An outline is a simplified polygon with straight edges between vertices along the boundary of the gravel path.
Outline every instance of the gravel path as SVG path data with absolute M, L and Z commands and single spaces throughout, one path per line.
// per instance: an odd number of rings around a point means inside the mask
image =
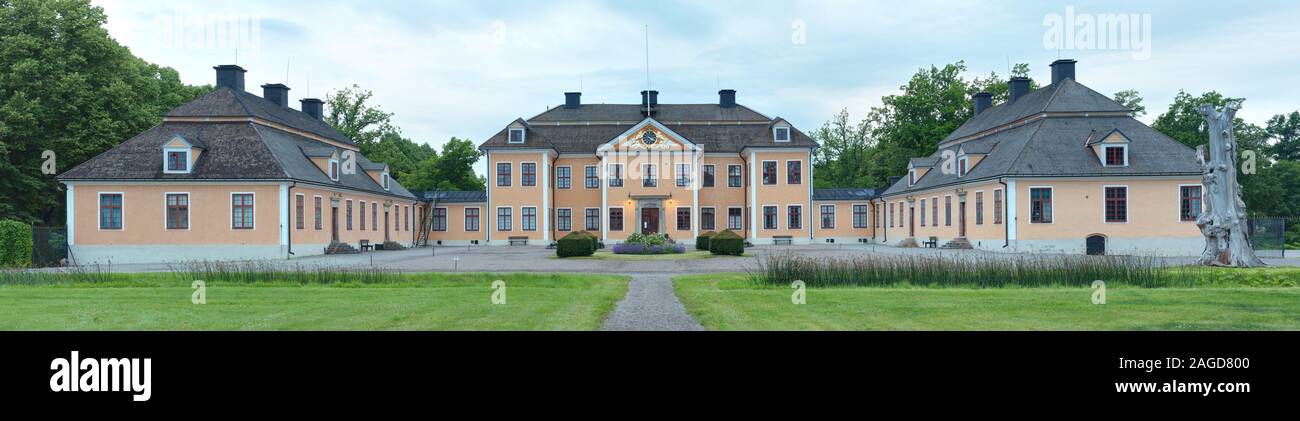
M 600 330 L 608 331 L 703 331 L 703 327 L 687 313 L 684 307 L 675 295 L 669 273 L 655 275 L 633 275 L 627 295 L 617 305 Z

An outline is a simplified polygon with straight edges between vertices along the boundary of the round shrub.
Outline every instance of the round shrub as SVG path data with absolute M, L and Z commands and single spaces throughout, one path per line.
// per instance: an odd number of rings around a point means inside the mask
M 0 267 L 23 268 L 30 267 L 32 262 L 32 252 L 33 246 L 31 225 L 12 220 L 2 220 L 0 224 Z
M 730 230 L 726 230 L 709 238 L 710 248 L 710 253 L 717 255 L 728 255 L 739 256 L 744 254 L 744 238 Z
M 707 231 L 700 234 L 696 237 L 696 241 L 695 246 L 697 250 L 710 250 L 710 243 L 709 241 L 711 237 L 717 235 L 717 233 L 713 231 Z
M 590 233 L 582 232 L 573 232 L 557 240 L 557 256 L 563 258 L 567 257 L 590 256 L 595 252 L 597 244 L 596 239 Z

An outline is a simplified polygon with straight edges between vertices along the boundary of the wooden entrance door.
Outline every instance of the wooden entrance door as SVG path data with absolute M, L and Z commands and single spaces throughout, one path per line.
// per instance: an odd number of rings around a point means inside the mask
M 339 237 L 338 232 L 338 208 L 334 205 L 331 209 L 331 238 L 333 242 L 338 242 Z
M 958 206 L 959 218 L 959 226 L 958 237 L 962 238 L 966 238 L 966 201 L 961 201 Z
M 659 233 L 660 213 L 660 208 L 643 208 L 641 214 L 641 220 L 642 224 L 641 231 L 642 234 L 655 234 Z
M 915 237 L 915 217 L 916 219 L 915 210 L 915 206 L 913 205 L 908 207 L 908 215 L 908 237 Z
M 384 212 L 384 216 L 383 220 L 384 224 L 384 242 L 386 243 L 390 241 L 389 232 L 390 225 L 389 222 L 389 213 L 386 209 Z

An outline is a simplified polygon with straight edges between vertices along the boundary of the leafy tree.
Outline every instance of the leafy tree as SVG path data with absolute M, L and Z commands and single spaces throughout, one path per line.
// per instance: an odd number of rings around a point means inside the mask
M 1122 90 L 1114 94 L 1113 99 L 1117 102 L 1132 110 L 1132 115 L 1136 117 L 1144 116 L 1147 112 L 1145 106 L 1141 104 L 1144 99 L 1139 94 L 1137 90 Z
M 848 109 L 842 109 L 834 118 L 812 133 L 812 137 L 822 146 L 816 150 L 814 158 L 814 187 L 819 188 L 844 187 L 860 187 L 870 185 L 865 167 L 869 162 L 867 155 L 874 144 L 870 141 L 864 123 L 850 123 Z
M 1283 160 L 1300 160 L 1300 111 L 1294 111 L 1288 114 L 1275 115 L 1266 122 L 1266 133 L 1275 141 L 1272 148 L 1274 157 Z
M 367 103 L 373 95 L 371 91 L 365 90 L 354 84 L 350 87 L 329 93 L 325 100 L 328 111 L 325 120 L 342 134 L 354 140 L 362 148 L 362 153 L 368 156 L 366 148 L 380 141 L 383 136 L 397 130 L 391 124 L 392 113 L 385 112 L 377 106 L 372 106 Z
M 486 189 L 485 180 L 474 172 L 473 165 L 479 160 L 481 153 L 471 140 L 453 138 L 443 145 L 442 153 L 433 166 L 432 177 L 437 181 L 436 190 L 474 191 Z
M 145 62 L 111 38 L 103 26 L 107 19 L 102 9 L 84 0 L 0 0 L 0 157 L 0 217 L 53 225 L 62 224 L 66 214 L 63 210 L 64 195 L 53 174 L 42 174 L 43 154 L 46 149 L 55 153 L 57 172 L 65 171 L 160 122 L 163 113 L 208 91 L 209 86 L 184 86 L 175 70 Z

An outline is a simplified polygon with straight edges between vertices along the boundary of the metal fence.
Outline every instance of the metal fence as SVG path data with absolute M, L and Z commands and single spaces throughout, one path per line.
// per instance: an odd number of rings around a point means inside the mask
M 67 234 L 66 227 L 32 227 L 33 238 L 32 267 L 43 267 L 58 266 L 64 264 L 68 254 Z
M 1258 256 L 1277 258 L 1300 256 L 1300 218 L 1275 217 L 1271 216 L 1252 216 L 1247 220 L 1251 244 Z

